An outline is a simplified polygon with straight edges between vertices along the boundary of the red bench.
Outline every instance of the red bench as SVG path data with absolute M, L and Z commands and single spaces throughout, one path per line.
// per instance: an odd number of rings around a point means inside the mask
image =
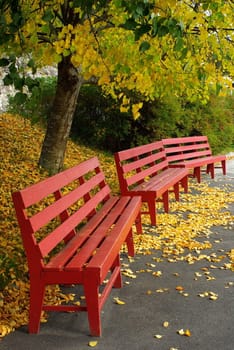
M 167 213 L 169 209 L 169 190 L 173 189 L 176 200 L 179 200 L 179 183 L 183 186 L 185 192 L 188 191 L 188 169 L 169 168 L 168 163 L 163 145 L 161 141 L 157 141 L 152 143 L 121 151 L 114 154 L 115 158 L 116 166 L 120 188 L 122 195 L 138 196 L 142 196 L 142 202 L 146 202 L 148 205 L 148 210 L 142 212 L 142 214 L 150 214 L 151 225 L 156 225 L 156 201 L 163 200 L 164 209 Z
M 212 180 L 214 177 L 214 168 L 222 168 L 223 174 L 226 175 L 226 155 L 213 155 L 209 144 L 207 136 L 191 136 L 193 137 L 172 138 L 162 139 L 163 143 L 170 166 L 177 167 L 185 168 L 193 170 L 193 177 L 196 177 L 198 182 L 201 183 L 201 171 L 202 167 L 206 166 L 206 173 L 211 175 Z M 215 163 L 221 163 L 221 166 L 215 166 Z
M 46 179 L 25 189 L 16 192 L 12 195 L 17 217 L 28 262 L 30 281 L 29 333 L 38 333 L 40 326 L 40 318 L 42 310 L 73 311 L 87 311 L 91 335 L 100 337 L 101 331 L 100 312 L 112 288 L 122 286 L 121 278 L 119 253 L 122 245 L 126 242 L 129 255 L 134 255 L 134 250 L 132 234 L 132 225 L 136 223 L 139 234 L 141 231 L 140 211 L 141 203 L 141 198 L 111 196 L 110 189 L 106 183 L 104 175 L 100 168 L 98 159 L 94 157 L 74 167 Z M 83 284 L 86 305 L 80 306 L 74 304 L 70 305 L 43 305 L 46 285 L 64 285 Z M 103 281 L 109 277 L 108 283 L 103 285 Z

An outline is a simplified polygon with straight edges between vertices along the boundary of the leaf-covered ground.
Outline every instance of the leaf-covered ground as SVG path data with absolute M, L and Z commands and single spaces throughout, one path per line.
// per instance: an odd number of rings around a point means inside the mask
M 23 188 L 42 179 L 47 176 L 46 172 L 38 168 L 37 163 L 43 137 L 43 130 L 18 116 L 6 114 L 0 116 L 0 198 L 1 202 L 0 215 L 0 338 L 22 325 L 28 324 L 29 283 L 27 277 L 27 265 L 23 249 L 18 225 L 16 221 L 11 195 L 13 191 Z M 228 209 L 228 204 L 234 202 L 234 193 L 228 188 L 210 187 L 204 182 L 200 185 L 190 180 L 190 194 L 181 194 L 181 200 L 178 204 L 171 197 L 171 209 L 170 214 L 164 214 L 159 205 L 158 224 L 157 228 L 151 227 L 147 217 L 143 217 L 144 229 L 144 234 L 139 236 L 135 235 L 136 254 L 151 254 L 152 250 L 161 250 L 162 256 L 171 262 L 181 260 L 185 260 L 192 264 L 195 259 L 210 259 L 207 255 L 202 254 L 202 250 L 212 248 L 209 238 L 211 234 L 210 228 L 216 226 L 233 227 L 234 218 Z M 65 163 L 67 168 L 95 155 L 99 157 L 108 182 L 115 194 L 119 192 L 113 157 L 89 148 L 69 142 Z M 66 296 L 55 286 L 47 289 L 46 299 L 56 303 L 66 302 L 73 299 L 73 295 Z M 230 250 L 224 254 L 229 256 L 230 263 L 225 266 L 233 269 L 234 251 L 230 246 Z M 46 322 L 46 316 L 43 314 L 42 321 Z M 131 273 L 125 270 L 125 274 Z

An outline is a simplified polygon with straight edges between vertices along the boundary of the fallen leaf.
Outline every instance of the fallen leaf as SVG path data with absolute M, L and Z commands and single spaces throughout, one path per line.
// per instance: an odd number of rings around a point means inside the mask
M 98 343 L 98 341 L 91 341 L 87 344 L 91 347 L 96 347 Z
M 180 274 L 176 272 L 177 273 L 173 273 L 174 276 L 179 277 L 180 275 Z
M 157 334 L 153 336 L 156 337 L 154 338 L 160 339 L 164 336 Z
M 177 286 L 175 289 L 178 291 L 183 291 L 184 289 L 185 288 L 181 286 Z
M 153 276 L 160 277 L 162 274 L 162 272 L 160 271 L 156 271 L 152 273 Z
M 191 333 L 189 329 L 186 329 L 184 333 L 184 335 L 190 337 L 191 335 Z
M 191 336 L 191 333 L 189 329 L 183 330 L 185 329 L 181 329 L 176 332 L 180 335 L 181 335 L 189 337 Z
M 176 332 L 180 335 L 184 335 L 184 331 L 185 330 L 181 329 Z
M 116 304 L 120 305 L 124 305 L 125 303 L 125 302 L 121 300 L 117 297 L 113 299 Z
M 195 276 L 198 277 L 202 277 L 202 274 L 198 272 L 195 272 Z

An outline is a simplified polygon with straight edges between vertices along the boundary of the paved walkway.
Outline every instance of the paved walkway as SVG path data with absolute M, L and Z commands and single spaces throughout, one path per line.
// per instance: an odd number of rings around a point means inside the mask
M 121 289 L 113 290 L 103 310 L 102 324 L 103 328 L 103 337 L 94 339 L 89 336 L 87 318 L 86 313 L 51 313 L 48 322 L 41 325 L 41 332 L 37 335 L 29 335 L 25 326 L 10 334 L 0 342 L 0 350 L 84 350 L 89 348 L 89 341 L 98 339 L 97 350 L 150 350 L 154 349 L 163 350 L 234 350 L 234 313 L 234 272 L 224 266 L 228 261 L 227 257 L 220 262 L 213 263 L 204 259 L 192 264 L 182 261 L 171 263 L 165 260 L 156 263 L 156 269 L 163 272 L 161 278 L 152 278 L 152 273 L 137 273 L 137 279 L 130 279 L 124 276 L 124 281 L 130 281 Z M 213 254 L 220 255 L 234 248 L 234 228 L 233 223 L 227 227 L 215 227 L 210 238 L 213 244 L 212 250 L 201 252 L 209 255 Z M 219 170 L 215 180 L 211 182 L 212 186 L 221 186 L 229 184 L 232 191 L 234 191 L 234 160 L 228 162 L 228 175 L 224 178 Z M 159 258 L 161 254 L 159 250 L 154 255 L 144 256 L 138 255 L 129 267 L 135 272 L 146 268 L 150 264 L 154 263 L 153 258 Z M 118 305 L 113 302 L 114 296 L 125 301 L 126 305 Z M 191 331 L 191 336 L 180 335 L 176 332 L 181 329 Z M 234 214 L 234 202 L 228 209 Z M 177 286 L 182 286 L 184 291 L 179 291 Z M 154 337 L 154 335 L 163 335 L 161 339 Z M 168 327 L 163 326 L 165 321 L 169 323 Z M 161 293 L 155 291 L 161 289 Z M 128 263 L 125 257 L 124 262 Z M 152 291 L 150 295 L 146 293 Z

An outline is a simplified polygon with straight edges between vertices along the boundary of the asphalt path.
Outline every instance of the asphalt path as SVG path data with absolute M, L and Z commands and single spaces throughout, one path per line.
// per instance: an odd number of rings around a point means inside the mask
M 204 259 L 191 264 L 185 261 L 179 261 L 173 264 L 166 259 L 156 263 L 154 259 L 161 258 L 161 252 L 157 251 L 152 255 L 137 255 L 134 260 L 129 263 L 127 257 L 123 256 L 123 264 L 128 264 L 136 279 L 123 276 L 124 286 L 120 289 L 113 289 L 103 309 L 102 316 L 102 323 L 103 333 L 101 338 L 90 337 L 86 313 L 49 313 L 48 323 L 42 323 L 39 335 L 29 335 L 26 326 L 22 327 L 4 338 L 0 343 L 0 350 L 84 350 L 89 348 L 89 341 L 98 340 L 95 350 L 120 350 L 124 349 L 133 350 L 234 350 L 234 272 L 224 267 L 229 261 L 227 257 L 219 262 L 212 263 Z M 201 253 L 215 256 L 234 249 L 234 223 L 230 223 L 229 227 L 220 226 L 212 228 L 213 234 L 209 237 L 213 248 Z M 228 186 L 230 191 L 234 191 L 234 160 L 228 160 L 227 165 L 227 175 L 223 176 L 220 170 L 216 170 L 216 176 L 214 180 L 208 180 L 211 186 Z M 140 272 L 153 265 L 153 269 L 163 272 L 159 278 L 155 278 L 152 273 Z M 115 296 L 124 301 L 125 305 L 119 305 L 113 302 Z M 234 202 L 228 208 L 234 216 Z M 182 330 L 184 335 L 177 332 Z

